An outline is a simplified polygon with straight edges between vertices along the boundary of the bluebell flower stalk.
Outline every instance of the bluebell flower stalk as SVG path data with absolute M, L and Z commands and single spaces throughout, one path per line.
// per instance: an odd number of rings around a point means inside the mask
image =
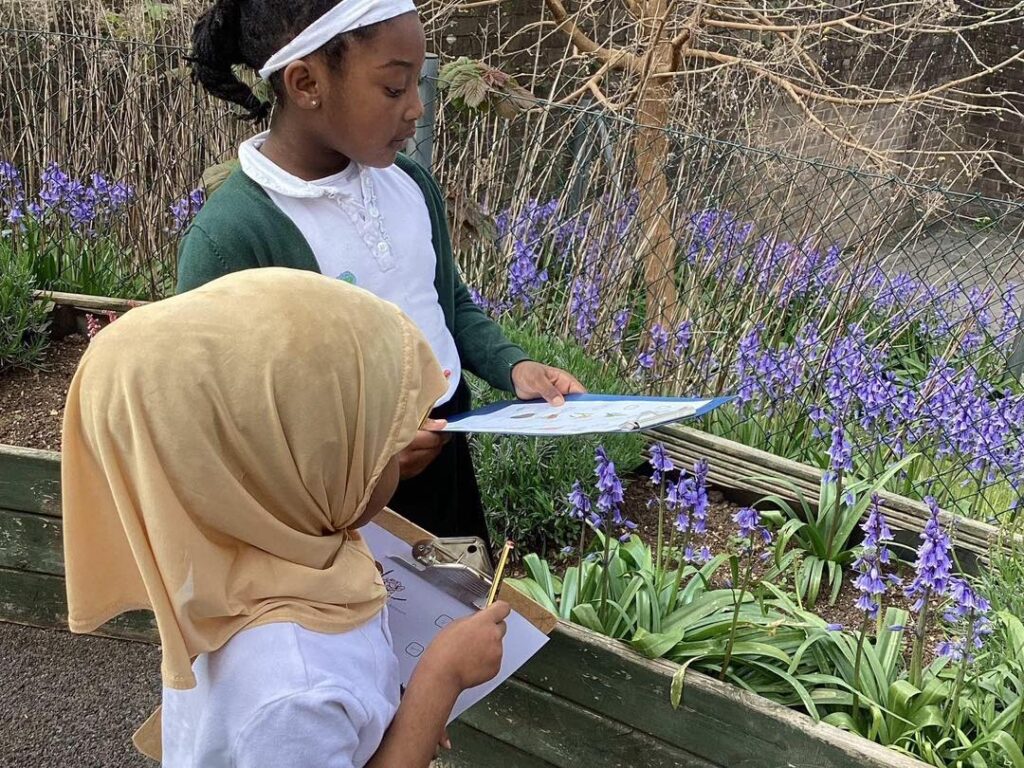
M 923 645 L 930 600 L 945 595 L 949 587 L 952 564 L 950 539 L 941 526 L 939 506 L 933 497 L 926 497 L 925 501 L 930 511 L 930 517 L 922 534 L 915 564 L 915 577 L 905 590 L 905 596 L 916 600 L 910 609 L 918 614 L 911 660 L 910 676 L 912 684 L 920 688 L 922 677 Z
M 772 540 L 771 534 L 761 522 L 760 512 L 751 507 L 743 507 L 732 518 L 736 524 L 739 537 L 742 541 L 741 553 L 745 561 L 745 565 L 739 589 L 739 596 L 734 598 L 734 608 L 727 645 L 719 675 L 720 680 L 725 680 L 733 652 L 740 608 L 746 592 L 750 584 L 759 544 L 769 545 Z M 735 584 L 732 588 L 735 597 Z

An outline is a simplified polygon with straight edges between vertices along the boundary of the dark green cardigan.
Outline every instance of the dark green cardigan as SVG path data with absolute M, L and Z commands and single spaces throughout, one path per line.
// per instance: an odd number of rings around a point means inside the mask
M 189 227 L 179 247 L 177 292 L 186 291 L 229 273 L 245 269 L 271 266 L 320 271 L 317 262 L 308 243 L 295 225 L 272 201 L 260 186 L 236 168 L 210 198 Z M 431 219 L 433 247 L 437 256 L 435 285 L 448 328 L 453 336 L 463 367 L 498 389 L 512 392 L 511 368 L 528 357 L 525 352 L 507 339 L 499 327 L 473 301 L 454 264 L 443 198 L 435 181 L 422 167 L 407 157 L 399 156 L 396 164 L 413 179 L 422 190 Z

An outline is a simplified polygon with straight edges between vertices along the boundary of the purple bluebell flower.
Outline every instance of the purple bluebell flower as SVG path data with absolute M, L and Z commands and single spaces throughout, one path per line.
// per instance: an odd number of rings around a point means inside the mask
M 881 501 L 879 495 L 873 493 L 867 518 L 860 526 L 865 535 L 859 554 L 852 566 L 858 575 L 854 583 L 860 594 L 855 606 L 873 620 L 877 617 L 880 607 L 881 597 L 887 592 L 888 584 L 898 584 L 900 579 L 894 574 L 885 574 L 883 566 L 890 562 L 891 557 L 887 544 L 894 539 L 881 510 Z
M 663 444 L 659 442 L 655 442 L 651 447 L 649 451 L 649 463 L 653 470 L 651 478 L 651 482 L 656 485 L 660 484 L 664 478 L 665 474 L 672 472 L 675 468 L 673 461 L 666 452 Z
M 632 312 L 628 309 L 621 309 L 615 313 L 613 320 L 612 337 L 613 344 L 617 347 L 621 345 L 625 331 L 628 325 Z
M 973 590 L 965 579 L 958 577 L 952 577 L 949 582 L 948 596 L 951 602 L 942 616 L 949 625 L 953 635 L 938 645 L 937 653 L 958 662 L 964 660 L 970 663 L 974 661 L 974 652 L 983 648 L 985 638 L 993 632 L 988 614 L 990 610 L 989 602 Z
M 654 354 L 662 354 L 667 349 L 670 339 L 670 334 L 660 323 L 656 323 L 650 328 L 651 350 Z
M 916 600 L 911 610 L 919 613 L 931 597 L 944 595 L 948 588 L 952 565 L 950 539 L 940 524 L 940 510 L 934 497 L 926 497 L 925 501 L 930 510 L 930 516 L 925 528 L 920 537 L 922 542 L 918 549 L 918 555 L 915 564 L 915 577 L 905 590 L 906 597 Z
M 845 431 L 841 425 L 832 428 L 832 439 L 829 450 L 830 466 L 825 478 L 825 482 L 835 482 L 840 471 L 849 472 L 853 471 L 852 447 L 846 439 Z
M 610 522 L 617 526 L 622 526 L 624 522 L 621 509 L 624 497 L 622 483 L 618 476 L 614 465 L 603 446 L 599 446 L 595 453 L 596 460 L 595 473 L 597 477 L 596 487 L 599 494 L 596 505 L 603 523 Z
M 572 489 L 568 497 L 569 506 L 568 513 L 572 519 L 582 520 L 591 518 L 593 511 L 591 499 L 584 490 L 581 482 L 578 480 L 573 483 Z
M 689 348 L 692 337 L 692 324 L 688 321 L 683 321 L 678 326 L 674 334 L 675 341 L 673 347 L 673 356 L 677 358 L 681 357 Z
M 585 345 L 590 342 L 598 322 L 598 316 L 601 300 L 601 290 L 603 281 L 600 274 L 592 278 L 582 275 L 573 279 L 570 295 L 570 312 L 575 320 L 574 332 L 578 341 Z
M 737 525 L 740 538 L 746 540 L 748 549 L 753 547 L 758 538 L 766 544 L 770 543 L 772 539 L 770 532 L 761 523 L 760 513 L 756 509 L 749 507 L 744 507 L 733 515 L 733 520 Z
M 180 232 L 186 228 L 205 203 L 205 195 L 202 189 L 197 188 L 172 204 L 170 210 L 173 220 L 172 231 Z

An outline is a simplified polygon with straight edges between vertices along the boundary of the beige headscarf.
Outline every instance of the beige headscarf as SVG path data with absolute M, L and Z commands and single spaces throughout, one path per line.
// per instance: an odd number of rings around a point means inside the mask
M 346 632 L 379 613 L 386 594 L 367 546 L 351 525 L 361 514 L 384 466 L 410 440 L 447 383 L 424 337 L 396 307 L 344 282 L 301 271 L 267 268 L 236 273 L 179 296 L 133 310 L 101 332 L 89 346 L 70 388 L 64 422 L 62 481 L 69 622 L 72 631 L 88 633 L 127 609 L 151 608 L 156 616 L 163 652 L 162 679 L 169 688 L 193 688 L 192 657 L 218 648 L 244 627 L 292 620 L 316 632 Z

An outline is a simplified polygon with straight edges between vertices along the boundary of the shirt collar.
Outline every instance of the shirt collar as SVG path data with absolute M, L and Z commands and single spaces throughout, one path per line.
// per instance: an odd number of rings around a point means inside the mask
M 284 170 L 263 154 L 259 149 L 270 135 L 268 130 L 252 137 L 241 144 L 239 148 L 239 159 L 242 170 L 251 179 L 264 188 L 289 197 L 310 199 L 324 197 L 351 196 L 349 183 L 361 173 L 360 167 L 353 160 L 343 171 L 328 177 L 312 181 L 306 181 Z

